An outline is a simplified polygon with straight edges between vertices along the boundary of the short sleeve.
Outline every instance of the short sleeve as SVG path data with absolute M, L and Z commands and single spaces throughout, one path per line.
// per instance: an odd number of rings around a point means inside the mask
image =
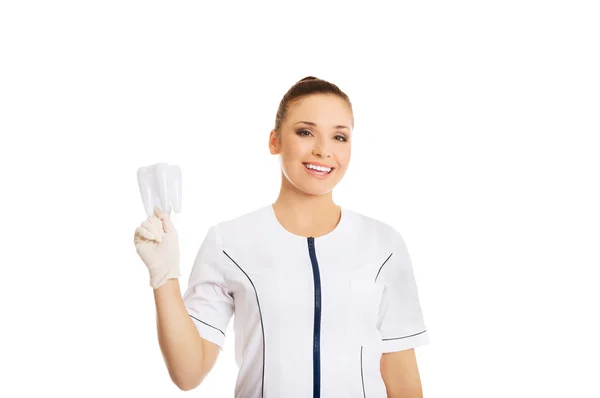
M 233 296 L 228 289 L 225 270 L 223 269 L 221 245 L 217 227 L 213 225 L 209 229 L 196 256 L 190 276 L 187 289 L 182 297 L 187 310 L 199 332 L 201 337 L 216 344 L 223 349 L 226 331 L 234 310 Z
M 393 230 L 393 253 L 386 264 L 381 268 L 379 277 L 385 285 L 381 301 L 378 323 L 378 327 L 382 340 L 384 353 L 404 350 L 428 344 L 430 340 L 425 324 L 418 295 L 418 291 L 410 257 L 403 238 L 397 231 Z

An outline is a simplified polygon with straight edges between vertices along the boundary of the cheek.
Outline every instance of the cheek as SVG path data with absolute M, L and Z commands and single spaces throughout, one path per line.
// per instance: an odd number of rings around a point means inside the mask
M 308 158 L 311 158 L 312 149 L 308 144 L 302 143 L 289 148 L 288 147 L 289 151 L 287 151 L 285 160 L 287 165 L 293 166 L 292 165 L 298 166 L 297 165 Z
M 297 172 L 298 168 L 303 166 L 301 163 L 303 159 L 307 157 L 300 152 L 296 151 L 288 151 L 282 159 L 283 167 L 288 171 L 292 173 Z
M 348 149 L 347 150 L 339 152 L 337 155 L 337 159 L 341 167 L 345 167 L 349 164 L 351 157 L 351 151 L 352 150 Z

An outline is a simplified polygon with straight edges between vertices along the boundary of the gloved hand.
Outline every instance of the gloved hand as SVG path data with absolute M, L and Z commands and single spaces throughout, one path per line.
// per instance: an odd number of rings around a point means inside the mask
M 153 215 L 149 217 L 135 230 L 134 239 L 134 243 L 138 254 L 148 269 L 150 277 L 150 286 L 156 289 L 166 283 L 168 279 L 180 277 L 180 267 L 179 238 L 176 230 L 172 222 L 168 213 L 165 213 L 159 208 L 155 206 Z

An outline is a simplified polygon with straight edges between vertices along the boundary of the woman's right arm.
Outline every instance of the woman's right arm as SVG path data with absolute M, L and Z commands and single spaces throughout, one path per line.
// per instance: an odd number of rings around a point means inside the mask
M 214 365 L 220 350 L 219 346 L 202 338 L 198 329 L 193 322 L 185 306 L 180 290 L 178 278 L 180 274 L 179 265 L 179 251 L 178 234 L 168 214 L 163 213 L 159 208 L 155 208 L 154 213 L 135 230 L 134 241 L 137 251 L 150 273 L 150 284 L 153 288 L 156 308 L 158 337 L 160 347 L 171 379 L 180 389 L 186 391 L 196 388 L 202 381 Z
M 154 294 L 157 314 L 157 329 L 160 348 L 171 379 L 181 390 L 188 391 L 197 387 L 213 367 L 221 350 L 219 346 L 202 338 L 184 305 L 180 290 L 178 279 L 169 279 L 166 283 L 154 290 Z

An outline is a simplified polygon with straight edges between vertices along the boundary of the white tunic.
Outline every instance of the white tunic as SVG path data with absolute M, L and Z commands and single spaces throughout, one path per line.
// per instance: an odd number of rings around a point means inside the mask
M 234 312 L 235 359 L 239 369 L 235 390 L 235 398 L 387 398 L 386 391 L 380 371 L 380 361 L 382 353 L 404 350 L 429 343 L 409 254 L 402 236 L 390 225 L 343 207 L 340 222 L 330 234 L 314 238 L 296 235 L 282 227 L 270 204 L 236 218 L 218 223 L 210 227 L 195 260 L 184 299 L 185 306 L 203 338 L 223 347 L 228 324 Z

